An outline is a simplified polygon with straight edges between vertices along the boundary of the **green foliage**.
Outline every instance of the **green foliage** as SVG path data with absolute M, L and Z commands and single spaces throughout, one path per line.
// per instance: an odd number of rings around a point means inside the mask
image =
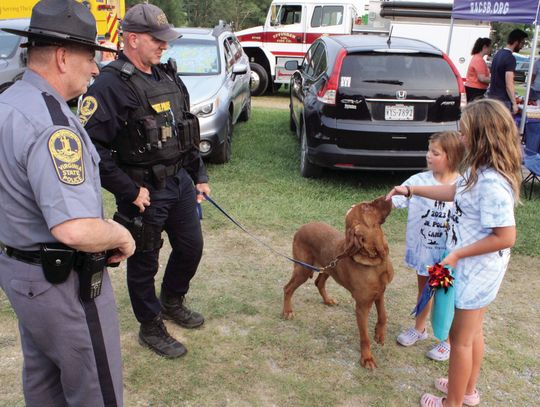
M 161 8 L 167 16 L 170 23 L 176 26 L 209 27 L 213 27 L 221 20 L 231 24 L 235 30 L 239 30 L 258 25 L 263 23 L 271 0 L 151 0 L 148 2 Z M 126 8 L 144 1 L 141 0 L 126 0 Z
M 507 38 L 510 32 L 515 29 L 521 29 L 525 31 L 528 35 L 528 40 L 526 43 L 528 47 L 532 42 L 533 37 L 534 33 L 534 26 L 525 24 L 501 23 L 495 22 L 492 25 L 492 32 L 491 37 L 495 49 L 500 49 L 505 47 L 507 43 Z

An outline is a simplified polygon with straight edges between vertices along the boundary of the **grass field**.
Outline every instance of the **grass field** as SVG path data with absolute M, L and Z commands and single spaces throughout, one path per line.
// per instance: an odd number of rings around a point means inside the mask
M 168 324 L 170 332 L 185 344 L 190 352 L 180 360 L 165 360 L 140 347 L 137 342 L 138 325 L 133 317 L 125 284 L 125 265 L 111 273 L 116 294 L 121 326 L 126 406 L 416 406 L 423 391 L 434 391 L 432 380 L 446 373 L 447 364 L 430 361 L 423 354 L 435 343 L 432 338 L 412 348 L 402 348 L 395 343 L 396 334 L 413 323 L 409 313 L 415 302 L 416 277 L 402 265 L 406 212 L 394 211 L 384 225 L 396 274 L 387 291 L 386 301 L 389 317 L 386 345 L 372 345 L 378 368 L 372 373 L 358 366 L 359 348 L 353 303 L 348 292 L 333 282 L 329 282 L 328 291 L 340 302 L 338 307 L 324 307 L 313 284 L 308 282 L 297 291 L 294 300 L 296 320 L 286 322 L 280 318 L 283 285 L 289 280 L 292 266 L 244 234 L 208 203 L 203 203 L 205 244 L 203 258 L 188 298 L 191 306 L 204 313 L 207 322 L 201 329 L 190 331 Z M 353 203 L 381 195 L 410 175 L 361 172 L 329 172 L 320 180 L 302 179 L 299 174 L 299 153 L 296 140 L 289 131 L 287 111 L 283 109 L 254 107 L 252 121 L 236 126 L 231 163 L 221 166 L 209 166 L 213 198 L 252 232 L 279 251 L 289 255 L 292 236 L 297 228 L 308 221 L 326 221 L 342 231 L 344 214 Z M 508 272 L 497 300 L 490 306 L 485 323 L 487 352 L 478 388 L 485 406 L 536 406 L 540 397 L 540 347 L 536 339 L 540 333 L 540 314 L 538 269 L 540 254 L 540 186 L 532 198 L 517 208 L 518 240 Z M 0 406 L 24 406 L 19 375 L 22 363 L 15 315 L 2 292 L 0 296 Z M 106 194 L 106 208 L 109 215 L 113 212 L 112 198 Z M 167 244 L 161 254 L 164 263 L 170 250 Z M 373 312 L 370 319 L 370 331 L 374 325 Z

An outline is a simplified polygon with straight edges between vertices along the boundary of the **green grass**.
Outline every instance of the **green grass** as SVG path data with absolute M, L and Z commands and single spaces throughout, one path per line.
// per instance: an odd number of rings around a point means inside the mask
M 359 349 L 353 302 L 349 293 L 330 280 L 327 291 L 341 304 L 336 307 L 325 307 L 311 281 L 297 289 L 294 299 L 296 319 L 288 321 L 281 320 L 282 288 L 291 275 L 291 264 L 250 239 L 207 202 L 203 204 L 205 246 L 203 258 L 188 297 L 189 305 L 206 315 L 206 322 L 202 329 L 186 330 L 167 323 L 170 333 L 186 345 L 189 354 L 179 360 L 165 360 L 140 347 L 137 342 L 138 325 L 132 313 L 125 282 L 125 264 L 110 272 L 116 295 L 121 333 L 126 406 L 262 406 L 317 406 L 417 406 L 421 392 L 433 391 L 432 380 L 447 373 L 447 364 L 428 361 L 423 354 L 435 343 L 431 340 L 409 349 L 396 346 L 395 336 L 411 323 L 410 311 L 416 298 L 416 277 L 403 264 L 406 211 L 394 211 L 384 225 L 396 274 L 394 281 L 387 287 L 386 304 L 390 316 L 385 347 L 371 344 L 379 368 L 372 373 L 358 366 Z M 281 252 L 290 254 L 292 235 L 301 224 L 314 220 L 325 221 L 343 231 L 344 214 L 353 203 L 381 195 L 410 175 L 367 172 L 328 172 L 319 180 L 303 179 L 299 174 L 299 147 L 289 128 L 286 110 L 254 108 L 252 120 L 235 128 L 232 159 L 227 165 L 209 166 L 212 197 L 251 231 Z M 540 397 L 540 347 L 535 339 L 540 333 L 540 304 L 533 300 L 540 289 L 540 280 L 537 276 L 539 249 L 538 241 L 540 186 L 531 201 L 525 200 L 517 210 L 518 243 L 499 296 L 490 308 L 486 320 L 486 357 L 479 384 L 484 405 L 533 406 Z M 0 362 L 0 406 L 23 405 L 20 378 L 21 361 L 16 318 L 5 296 L 0 291 Z M 114 210 L 112 196 L 105 194 L 106 213 L 110 216 Z M 167 242 L 162 250 L 161 263 L 166 261 L 170 249 Z M 370 331 L 373 332 L 375 314 L 370 314 Z

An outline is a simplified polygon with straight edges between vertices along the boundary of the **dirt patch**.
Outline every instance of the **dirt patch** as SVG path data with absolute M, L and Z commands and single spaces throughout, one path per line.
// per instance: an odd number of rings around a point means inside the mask
M 252 97 L 252 103 L 253 107 L 271 108 L 278 109 L 289 109 L 289 96 L 282 93 L 277 93 L 279 94 L 260 96 L 256 97 Z

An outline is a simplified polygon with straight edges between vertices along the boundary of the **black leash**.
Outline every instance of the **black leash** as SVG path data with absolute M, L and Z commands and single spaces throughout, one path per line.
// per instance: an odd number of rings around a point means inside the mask
M 295 259 L 283 254 L 279 252 L 256 236 L 249 232 L 246 228 L 233 218 L 211 198 L 208 195 L 204 194 L 204 198 L 212 204 L 225 216 L 238 227 L 247 234 L 262 245 L 267 248 L 274 253 L 290 261 L 316 272 L 323 272 L 327 269 L 335 267 L 339 259 L 339 258 L 334 259 L 326 266 L 322 268 L 318 268 L 314 266 Z

